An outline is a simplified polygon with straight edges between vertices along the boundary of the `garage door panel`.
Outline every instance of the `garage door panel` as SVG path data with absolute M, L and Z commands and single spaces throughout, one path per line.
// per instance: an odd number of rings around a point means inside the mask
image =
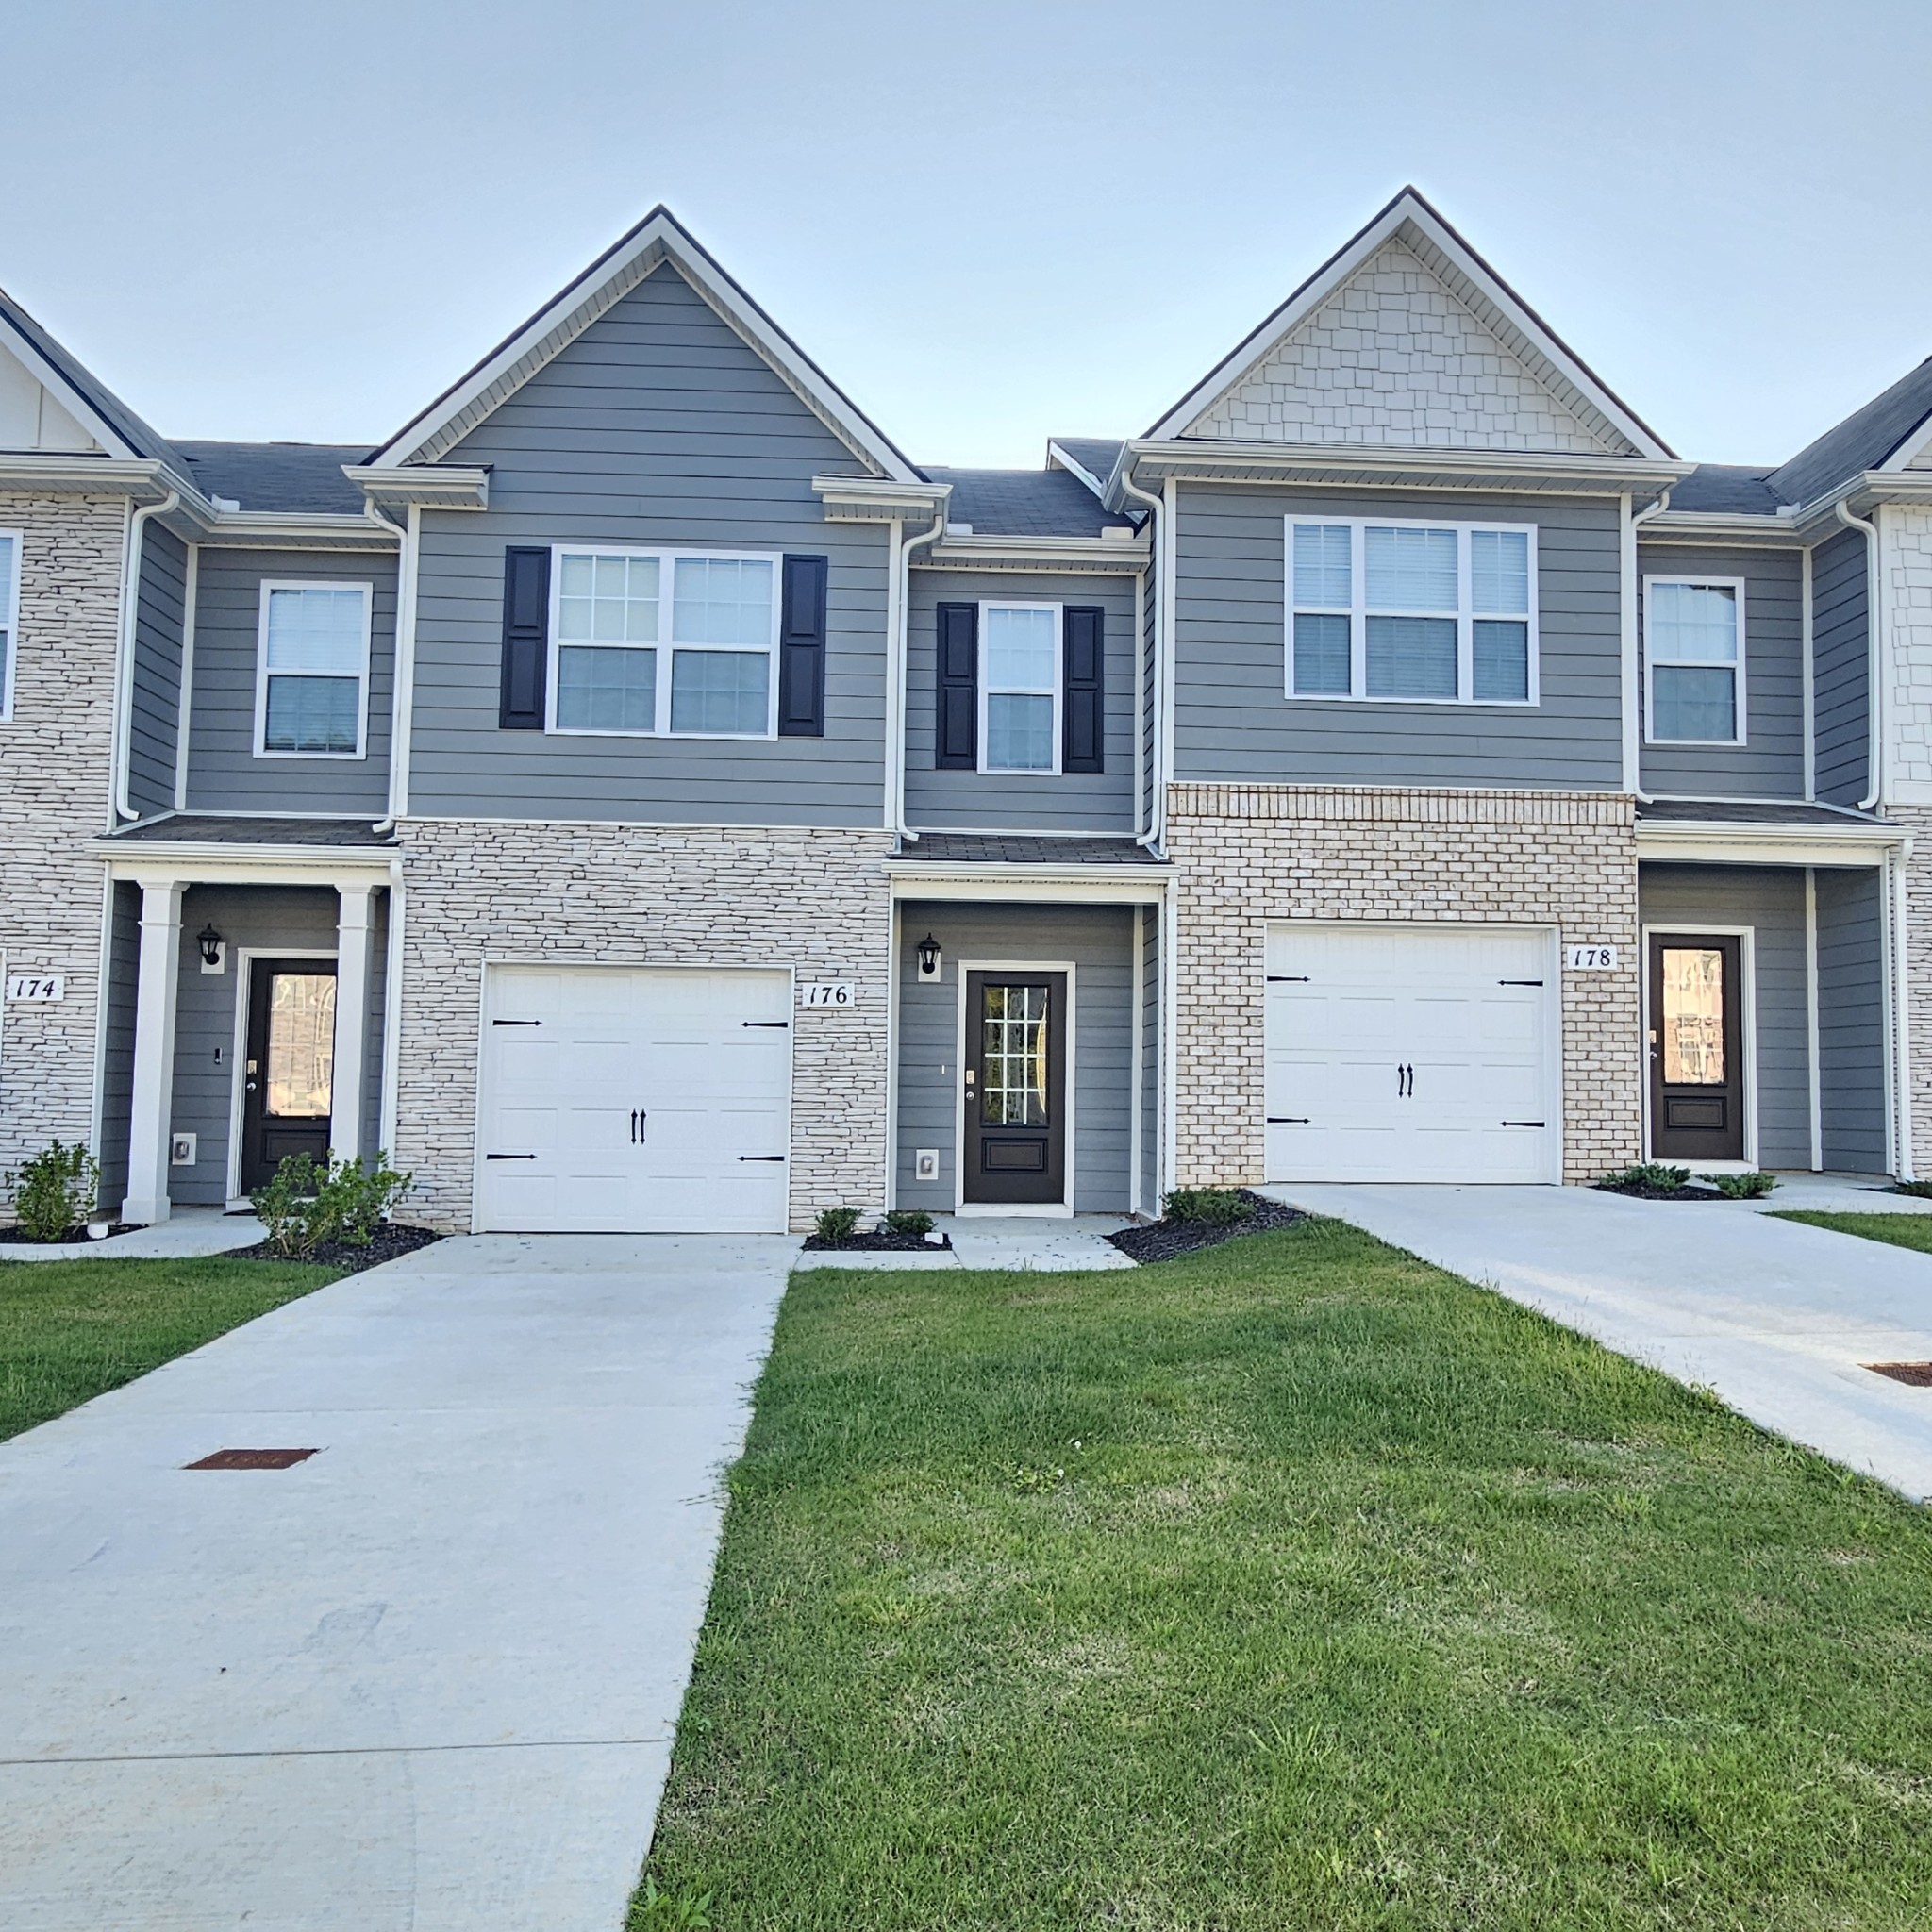
M 1447 926 L 1438 929 L 1297 926 L 1271 926 L 1267 946 L 1266 1053 L 1267 1172 L 1272 1179 L 1532 1181 L 1553 1178 L 1557 1126 L 1550 1099 L 1554 987 L 1546 984 L 1551 939 L 1539 933 Z M 1503 1128 L 1505 1121 L 1544 1121 L 1541 1128 Z

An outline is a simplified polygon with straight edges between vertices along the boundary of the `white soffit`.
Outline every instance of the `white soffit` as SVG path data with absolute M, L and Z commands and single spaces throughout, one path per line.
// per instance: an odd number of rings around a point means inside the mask
M 1412 187 L 1403 191 L 1146 433 L 1148 440 L 1200 436 L 1203 418 L 1245 383 L 1387 247 L 1394 243 L 1413 257 L 1462 310 L 1534 379 L 1562 411 L 1574 419 L 1607 454 L 1671 460 L 1674 453 L 1574 353 Z
M 924 481 L 912 464 L 662 206 L 656 208 L 504 342 L 489 354 L 370 458 L 372 468 L 435 461 L 648 275 L 667 261 L 858 458 L 879 475 L 908 483 Z

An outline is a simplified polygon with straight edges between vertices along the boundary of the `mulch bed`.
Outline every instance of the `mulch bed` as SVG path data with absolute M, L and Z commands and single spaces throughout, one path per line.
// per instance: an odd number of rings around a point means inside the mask
M 358 1246 L 341 1242 L 325 1242 L 299 1259 L 304 1263 L 338 1267 L 353 1274 L 414 1252 L 443 1239 L 440 1232 L 407 1224 L 378 1223 L 366 1245 Z M 276 1253 L 268 1242 L 226 1254 L 225 1258 L 280 1261 L 291 1258 Z
M 1215 1224 L 1193 1221 L 1164 1220 L 1114 1232 L 1106 1239 L 1138 1263 L 1164 1261 L 1239 1237 L 1287 1227 L 1307 1218 L 1304 1211 L 1265 1198 L 1248 1190 L 1239 1191 L 1255 1211 L 1238 1221 Z
M 56 1244 L 37 1241 L 17 1226 L 0 1228 L 0 1244 L 17 1244 L 34 1246 L 43 1246 Z M 90 1241 L 87 1224 L 78 1224 L 67 1229 L 55 1239 L 58 1243 L 82 1243 Z M 116 1222 L 109 1226 L 103 1240 L 136 1231 L 140 1224 Z
M 1645 1187 L 1622 1185 L 1614 1186 L 1599 1182 L 1591 1184 L 1595 1190 L 1650 1201 L 1707 1201 L 1722 1200 L 1725 1198 L 1717 1189 L 1691 1185 L 1676 1190 L 1667 1190 Z
M 803 1243 L 805 1251 L 853 1252 L 939 1252 L 949 1250 L 952 1245 L 949 1235 L 933 1241 L 924 1235 L 876 1229 L 836 1240 L 826 1240 L 813 1233 Z

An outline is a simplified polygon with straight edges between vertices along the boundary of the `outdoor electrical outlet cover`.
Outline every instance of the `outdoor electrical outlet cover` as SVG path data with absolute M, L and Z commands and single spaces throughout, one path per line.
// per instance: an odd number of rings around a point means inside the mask
M 939 1177 L 939 1151 L 935 1149 L 920 1149 L 915 1151 L 915 1179 L 922 1181 L 936 1181 Z

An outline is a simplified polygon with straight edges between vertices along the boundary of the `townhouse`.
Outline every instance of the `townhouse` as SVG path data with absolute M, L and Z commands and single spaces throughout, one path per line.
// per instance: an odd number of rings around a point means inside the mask
M 162 439 L 13 305 L 0 299 L 0 1161 L 84 1138 L 104 1162 L 106 1205 L 131 1222 L 239 1201 L 291 1152 L 391 1153 L 419 1181 L 411 1214 L 446 1229 L 779 1230 L 833 1205 L 995 1213 L 1154 1210 L 1172 1186 L 1298 1178 L 1575 1183 L 1633 1159 L 1909 1174 L 1932 1093 L 1932 363 L 1773 470 L 1680 460 L 1412 190 L 1398 196 L 1139 439 L 1055 438 L 1037 472 L 915 464 L 667 212 L 658 209 L 379 449 Z

